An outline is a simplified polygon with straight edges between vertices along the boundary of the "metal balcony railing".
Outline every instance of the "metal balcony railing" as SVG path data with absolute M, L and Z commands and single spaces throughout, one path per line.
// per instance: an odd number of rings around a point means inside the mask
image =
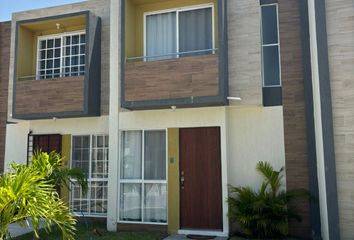
M 72 71 L 74 72 L 57 73 L 53 74 L 35 75 L 31 75 L 19 77 L 18 76 L 17 80 L 42 80 L 58 78 L 64 77 L 68 77 L 81 76 L 85 75 L 85 72 L 83 71 Z
M 150 61 L 165 60 L 171 59 L 188 56 L 204 55 L 211 54 L 215 54 L 218 50 L 218 48 L 214 48 L 212 49 L 208 49 L 189 51 L 183 52 L 179 52 L 166 54 L 149 56 L 130 57 L 126 58 L 126 62 L 146 61 Z

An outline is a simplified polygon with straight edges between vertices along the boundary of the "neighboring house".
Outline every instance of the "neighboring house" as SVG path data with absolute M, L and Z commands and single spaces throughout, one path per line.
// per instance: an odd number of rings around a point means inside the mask
M 108 230 L 149 228 L 166 230 L 170 233 L 192 233 L 225 236 L 232 230 L 227 215 L 228 184 L 258 187 L 260 180 L 255 168 L 258 161 L 269 161 L 275 168 L 286 167 L 286 189 L 307 188 L 317 201 L 300 201 L 297 206 L 303 222 L 289 222 L 290 234 L 310 239 L 351 239 L 354 235 L 354 201 L 352 156 L 353 150 L 353 90 L 352 76 L 354 60 L 354 8 L 352 0 L 325 1 L 305 0 L 92 0 L 81 3 L 15 13 L 11 22 L 0 23 L 0 170 L 11 162 L 26 163 L 36 149 L 61 151 L 68 166 L 82 168 L 89 177 L 89 193 L 83 195 L 79 187 L 74 186 L 69 200 L 72 211 L 81 216 L 107 218 Z

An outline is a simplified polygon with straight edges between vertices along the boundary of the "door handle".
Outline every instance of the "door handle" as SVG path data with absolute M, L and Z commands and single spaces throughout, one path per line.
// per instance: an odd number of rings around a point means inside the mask
M 180 182 L 181 188 L 183 191 L 184 187 L 185 178 L 184 175 L 184 171 L 181 171 L 181 175 Z

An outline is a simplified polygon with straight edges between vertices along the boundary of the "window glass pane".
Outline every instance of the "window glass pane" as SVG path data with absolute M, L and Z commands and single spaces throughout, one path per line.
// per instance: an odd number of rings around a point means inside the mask
M 71 47 L 65 47 L 65 55 L 68 55 L 66 56 L 70 55 L 70 51 L 71 53 L 70 48 Z
M 166 135 L 165 131 L 145 131 L 144 142 L 144 179 L 151 180 L 166 180 Z
M 48 41 L 47 39 L 47 48 L 53 48 L 54 45 L 53 44 L 54 40 L 53 39 L 49 39 Z
M 90 148 L 89 150 L 89 145 L 87 145 L 89 141 L 89 136 L 74 136 L 73 139 L 72 160 L 72 167 L 75 168 L 80 168 L 83 170 L 87 177 L 89 177 L 89 160 L 90 160 L 89 156 Z
M 61 46 L 61 40 L 62 39 L 59 38 L 55 39 L 55 47 L 57 47 L 57 48 Z
M 142 220 L 141 201 L 142 200 L 141 195 L 141 184 L 121 184 L 120 205 L 120 220 L 127 221 L 140 221 Z
M 78 44 L 79 42 L 79 35 L 76 35 L 72 36 L 72 44 Z
M 40 49 L 46 49 L 46 40 L 41 40 L 40 43 Z
M 264 86 L 276 86 L 280 85 L 280 79 L 279 58 L 279 51 L 278 46 L 266 46 L 268 47 L 263 47 L 263 68 L 264 82 Z
M 90 196 L 90 213 L 93 214 L 98 214 L 107 213 L 107 206 L 104 204 L 107 200 L 107 182 L 105 181 L 92 181 L 91 183 Z
M 88 214 L 88 198 L 87 194 L 83 194 L 81 187 L 76 183 L 73 183 L 71 186 L 72 191 L 71 192 L 71 203 L 70 205 L 71 211 L 79 213 Z
M 141 169 L 142 165 L 142 131 L 126 131 L 122 133 L 122 142 L 121 161 L 121 165 L 120 169 L 121 173 L 121 179 L 141 179 L 142 175 Z
M 82 34 L 80 37 L 80 43 L 85 43 L 86 42 L 85 39 L 85 34 Z
M 40 64 L 40 69 L 45 69 L 45 61 L 41 61 Z
M 176 12 L 166 13 L 146 16 L 146 56 L 156 56 L 176 53 Z M 177 56 L 175 55 L 168 56 L 148 58 L 147 60 L 157 60 L 175 58 Z
M 278 43 L 278 26 L 277 21 L 278 23 L 277 14 L 277 9 L 276 5 L 272 5 L 268 6 L 265 6 L 261 7 L 262 15 L 262 28 L 263 44 L 274 44 Z
M 47 58 L 53 58 L 53 50 L 47 50 Z
M 81 45 L 80 48 L 80 54 L 85 54 L 85 45 Z
M 60 49 L 55 49 L 55 57 L 58 58 L 60 57 Z
M 166 223 L 167 221 L 167 191 L 166 184 L 145 184 L 144 203 L 144 221 L 147 222 Z
M 41 51 L 40 54 L 40 59 L 45 59 L 46 57 L 46 51 L 44 50 L 45 51 Z
M 184 11 L 179 13 L 179 51 L 184 52 L 200 50 L 211 49 L 213 48 L 213 39 L 212 12 L 212 8 L 205 8 L 196 10 Z M 185 54 L 182 56 L 195 55 L 199 55 L 195 53 Z M 198 54 L 206 54 L 205 52 Z
M 60 66 L 60 58 L 56 59 L 54 61 L 54 66 L 55 68 L 59 68 Z
M 105 138 L 105 136 L 93 136 L 92 139 L 93 140 L 92 145 L 92 162 L 91 166 L 92 172 L 91 178 L 107 178 L 108 176 L 108 145 L 104 147 L 104 143 L 103 142 Z

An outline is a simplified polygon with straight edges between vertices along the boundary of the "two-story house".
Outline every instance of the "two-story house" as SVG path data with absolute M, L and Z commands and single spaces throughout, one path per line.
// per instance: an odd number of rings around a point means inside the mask
M 26 163 L 36 149 L 62 152 L 68 167 L 81 167 L 89 178 L 89 193 L 83 194 L 80 188 L 74 185 L 69 197 L 69 204 L 74 213 L 82 217 L 106 218 L 108 229 L 112 231 L 123 229 L 161 229 L 171 233 L 227 236 L 234 227 L 228 221 L 228 184 L 258 187 L 261 179 L 254 168 L 259 161 L 269 161 L 276 169 L 285 166 L 286 189 L 308 189 L 315 200 L 301 200 L 296 207 L 303 218 L 303 222 L 289 222 L 290 234 L 308 239 L 350 239 L 353 235 L 353 201 L 351 156 L 352 150 L 352 90 L 351 75 L 353 58 L 353 2 L 349 0 L 323 1 L 307 0 L 91 0 L 80 3 L 15 13 L 11 22 L 0 23 L 0 106 L 0 169 L 4 149 L 5 169 L 11 161 Z

